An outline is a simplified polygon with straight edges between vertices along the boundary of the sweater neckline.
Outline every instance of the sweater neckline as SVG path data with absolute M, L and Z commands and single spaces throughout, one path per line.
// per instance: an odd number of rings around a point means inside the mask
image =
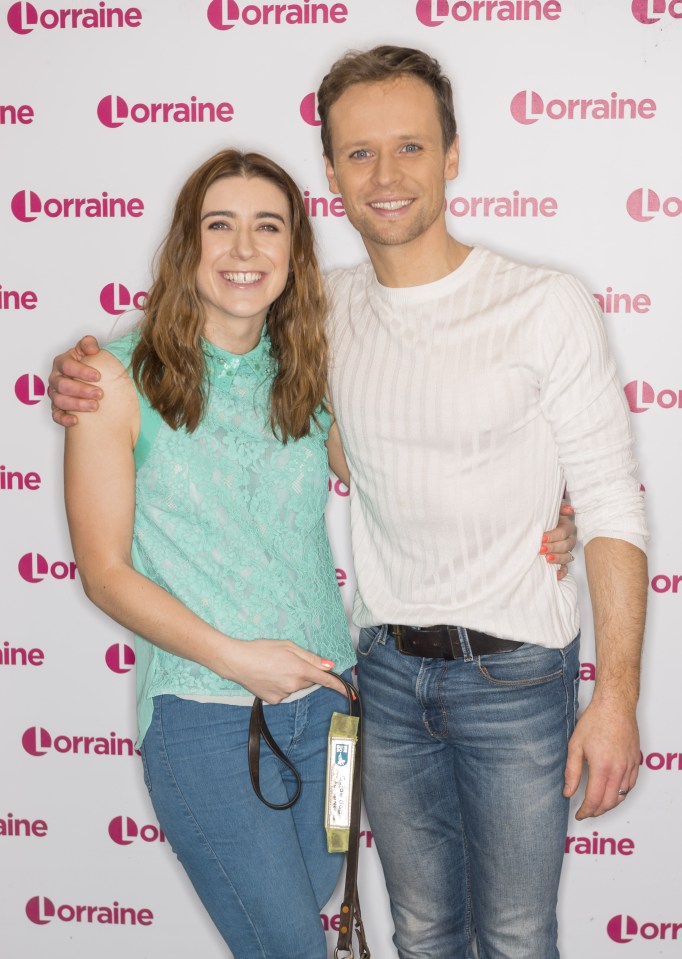
M 484 248 L 474 245 L 466 258 L 456 269 L 437 280 L 429 283 L 407 287 L 388 287 L 381 285 L 372 269 L 371 289 L 377 298 L 390 305 L 407 305 L 431 301 L 450 295 L 465 283 L 478 266 L 487 252 Z

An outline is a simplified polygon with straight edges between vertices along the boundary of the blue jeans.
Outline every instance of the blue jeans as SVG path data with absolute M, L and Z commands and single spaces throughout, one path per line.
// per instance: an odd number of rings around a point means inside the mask
M 271 810 L 255 796 L 248 772 L 247 739 L 250 711 L 248 707 L 193 702 L 168 695 L 155 697 L 153 720 L 142 745 L 145 779 L 160 825 L 209 914 L 236 959 L 326 959 L 328 948 L 319 913 L 334 891 L 343 861 L 342 854 L 327 854 L 324 822 L 327 739 L 332 711 L 348 712 L 345 697 L 323 687 L 292 703 L 264 707 L 266 720 L 278 745 L 296 767 L 304 783 L 299 801 L 289 810 Z M 260 787 L 265 798 L 274 803 L 284 803 L 296 790 L 292 774 L 261 744 Z
M 365 723 L 364 794 L 367 812 L 385 874 L 395 927 L 394 941 L 401 959 L 471 959 L 475 941 L 479 959 L 557 959 L 556 902 L 567 828 L 568 802 L 562 795 L 567 744 L 576 720 L 579 667 L 579 639 L 560 651 L 527 644 L 512 652 L 473 657 L 464 640 L 465 658 L 454 660 L 413 658 L 400 654 L 384 626 L 361 630 L 359 645 L 359 677 Z

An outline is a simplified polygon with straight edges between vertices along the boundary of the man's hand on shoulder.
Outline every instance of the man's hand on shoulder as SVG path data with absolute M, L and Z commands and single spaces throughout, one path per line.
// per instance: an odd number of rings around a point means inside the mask
M 102 390 L 94 385 L 100 378 L 99 372 L 82 362 L 84 357 L 94 355 L 101 349 L 95 336 L 85 335 L 75 347 L 55 357 L 49 378 L 48 395 L 50 396 L 52 417 L 56 424 L 66 427 L 74 426 L 79 421 L 76 412 L 89 412 L 97 410 L 99 405 L 98 401 L 102 396 Z

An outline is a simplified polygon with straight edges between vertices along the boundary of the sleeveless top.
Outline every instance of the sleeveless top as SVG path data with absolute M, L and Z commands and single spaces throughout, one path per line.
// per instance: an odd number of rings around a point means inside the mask
M 334 662 L 339 673 L 356 662 L 327 535 L 325 519 L 329 472 L 325 444 L 331 419 L 324 409 L 317 410 L 319 426 L 312 421 L 310 435 L 284 444 L 275 437 L 269 423 L 269 393 L 275 369 L 265 329 L 258 345 L 249 353 L 235 356 L 202 340 L 207 366 L 207 409 L 195 432 L 170 428 L 139 391 L 140 435 L 135 449 L 136 499 L 132 554 L 134 568 L 163 588 L 216 629 L 240 641 L 261 638 L 289 640 Z M 153 712 L 152 696 L 168 693 L 188 697 L 250 696 L 249 691 L 189 659 L 178 657 L 136 635 L 138 742 L 142 742 Z M 134 331 L 105 346 L 130 372 L 129 363 L 139 335 Z

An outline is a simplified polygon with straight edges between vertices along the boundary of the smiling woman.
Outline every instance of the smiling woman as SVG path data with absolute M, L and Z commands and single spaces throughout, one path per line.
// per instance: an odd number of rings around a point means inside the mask
M 223 151 L 200 167 L 182 188 L 139 328 L 110 344 L 89 361 L 101 374 L 104 394 L 98 411 L 67 432 L 65 466 L 67 513 L 76 560 L 87 596 L 136 637 L 138 735 L 146 781 L 159 823 L 235 959 L 295 956 L 324 959 L 327 948 L 319 913 L 334 889 L 343 857 L 327 853 L 323 821 L 326 749 L 331 712 L 345 708 L 345 689 L 330 669 L 346 672 L 355 662 L 323 517 L 328 483 L 327 443 L 336 430 L 324 401 L 327 360 L 324 298 L 309 225 L 299 190 L 282 169 L 261 155 Z M 302 797 L 291 810 L 272 810 L 258 800 L 252 788 L 247 763 L 248 726 L 254 694 L 265 701 L 269 730 L 303 777 Z M 283 805 L 297 790 L 293 776 L 269 753 L 261 759 L 260 786 L 271 802 Z
M 201 212 L 201 258 L 197 272 L 197 288 L 205 313 L 204 336 L 216 345 L 237 353 L 247 352 L 257 344 L 270 305 L 284 290 L 288 276 L 291 235 L 291 218 L 287 198 L 275 184 L 257 179 L 226 177 L 215 182 L 207 190 Z

